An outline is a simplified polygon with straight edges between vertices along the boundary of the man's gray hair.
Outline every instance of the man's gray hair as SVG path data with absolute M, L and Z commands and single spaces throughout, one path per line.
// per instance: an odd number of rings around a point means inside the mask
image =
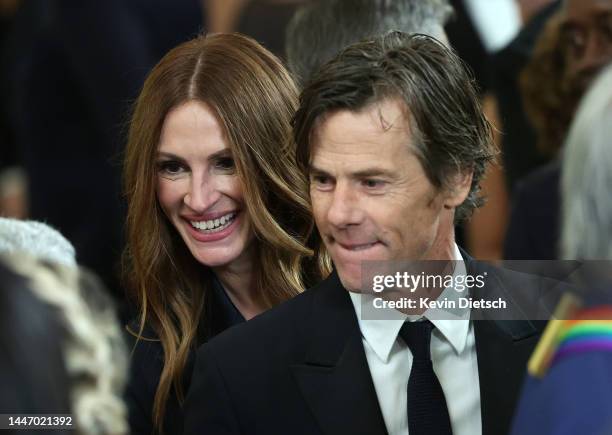
M 612 259 L 612 202 L 610 196 L 612 181 L 612 66 L 608 66 L 594 82 L 580 103 L 566 141 L 563 158 L 561 190 L 562 206 L 561 254 L 564 259 Z
M 301 7 L 295 14 L 288 26 L 285 47 L 288 64 L 298 84 L 302 87 L 316 70 L 346 46 L 370 37 L 386 33 L 391 30 L 398 30 L 408 33 L 419 33 L 429 35 L 445 41 L 444 26 L 454 11 L 447 0 L 316 0 Z

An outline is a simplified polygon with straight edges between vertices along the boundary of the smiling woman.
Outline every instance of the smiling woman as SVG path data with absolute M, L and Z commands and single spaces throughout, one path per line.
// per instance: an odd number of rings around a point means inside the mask
M 254 252 L 251 248 L 253 237 L 248 214 L 243 212 L 244 202 L 242 185 L 236 174 L 235 166 L 228 143 L 212 109 L 205 103 L 190 101 L 174 109 L 167 115 L 162 131 L 159 145 L 157 194 L 160 205 L 165 215 L 177 230 L 194 258 L 200 263 L 217 269 L 216 273 L 222 281 L 227 270 L 251 270 Z M 244 314 L 244 310 L 261 310 L 265 307 L 254 306 L 239 310 Z M 248 281 L 248 275 L 243 275 L 241 280 Z M 240 301 L 236 297 L 235 306 Z M 260 301 L 253 299 L 254 304 Z
M 230 326 L 248 319 L 297 294 L 304 288 L 320 279 L 325 269 L 307 200 L 306 182 L 296 168 L 290 122 L 297 103 L 297 91 L 287 72 L 276 58 L 252 39 L 236 34 L 217 34 L 192 40 L 170 51 L 151 72 L 134 107 L 124 165 L 125 189 L 128 203 L 127 246 L 124 256 L 124 273 L 129 292 L 139 310 L 139 317 L 127 328 L 136 339 L 127 394 L 132 434 L 182 433 L 182 403 L 190 377 L 193 353 L 197 346 Z

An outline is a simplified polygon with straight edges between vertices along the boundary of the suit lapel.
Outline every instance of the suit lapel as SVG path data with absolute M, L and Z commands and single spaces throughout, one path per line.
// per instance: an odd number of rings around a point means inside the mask
M 526 363 L 538 339 L 539 335 L 534 328 L 526 328 L 522 337 L 514 339 L 499 327 L 498 322 L 482 320 L 475 320 L 474 324 L 480 388 L 483 434 L 503 434 L 508 432 L 517 401 L 526 371 Z
M 304 364 L 295 364 L 291 368 L 303 396 L 323 432 L 328 434 L 347 433 L 387 434 L 386 429 L 368 366 L 354 308 L 347 292 L 342 286 L 335 271 L 322 285 L 314 296 L 313 307 L 310 317 L 304 324 L 304 333 L 308 343 Z

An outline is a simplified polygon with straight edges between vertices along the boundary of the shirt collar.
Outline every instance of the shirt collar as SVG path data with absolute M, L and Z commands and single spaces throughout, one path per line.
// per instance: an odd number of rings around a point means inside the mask
M 363 337 L 381 360 L 386 364 L 392 349 L 404 321 L 415 321 L 422 317 L 429 319 L 442 335 L 452 346 L 459 355 L 465 348 L 468 336 L 470 312 L 468 308 L 458 308 L 450 311 L 441 309 L 429 309 L 418 318 L 403 313 L 390 308 L 386 319 L 362 319 L 361 312 L 361 304 L 366 303 L 371 304 L 375 296 L 371 294 L 362 294 L 349 292 L 357 317 L 358 323 Z M 454 243 L 453 258 L 456 262 L 453 275 L 456 276 L 467 273 L 464 261 L 456 244 Z M 447 287 L 438 298 L 458 301 L 462 293 L 451 287 Z

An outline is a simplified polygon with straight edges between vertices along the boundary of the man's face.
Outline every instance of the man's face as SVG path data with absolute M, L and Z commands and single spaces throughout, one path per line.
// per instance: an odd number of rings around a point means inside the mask
M 561 28 L 561 35 L 565 51 L 566 61 L 566 76 L 571 86 L 578 95 L 582 95 L 598 71 L 606 64 L 612 60 L 612 0 L 565 0 L 563 12 L 563 20 Z
M 452 192 L 435 188 L 427 177 L 421 164 L 413 150 L 412 138 L 403 103 L 395 99 L 387 99 L 356 112 L 345 110 L 331 113 L 324 117 L 313 133 L 310 179 L 310 192 L 315 222 L 337 270 L 344 287 L 357 292 L 361 287 L 361 262 L 367 260 L 416 260 L 452 258 L 454 208 L 463 202 L 469 190 L 471 177 L 464 177 L 461 183 Z

